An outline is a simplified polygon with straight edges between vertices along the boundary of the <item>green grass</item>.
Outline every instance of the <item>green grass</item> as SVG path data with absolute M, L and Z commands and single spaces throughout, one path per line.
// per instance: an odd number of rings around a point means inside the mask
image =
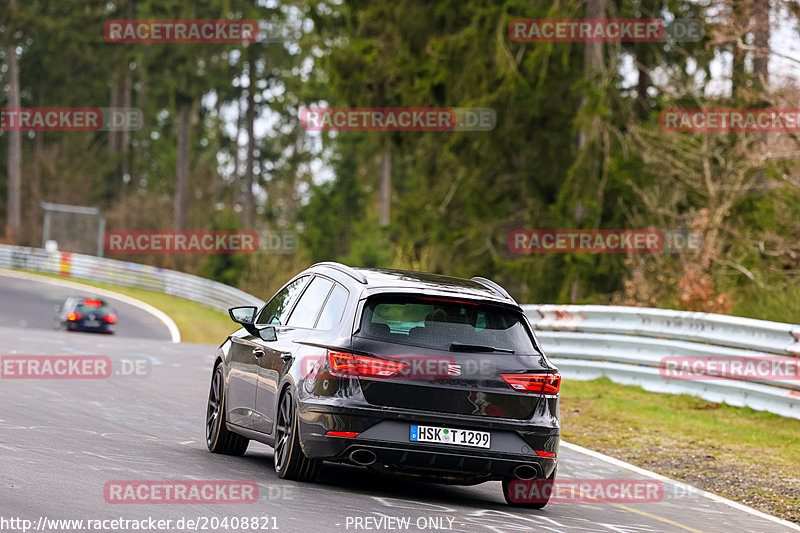
M 664 442 L 671 441 L 674 446 L 706 444 L 714 447 L 744 454 L 760 455 L 769 449 L 773 460 L 796 465 L 800 452 L 800 420 L 782 417 L 770 413 L 709 402 L 693 396 L 649 393 L 638 387 L 618 385 L 605 378 L 592 381 L 564 381 L 561 390 L 561 401 L 563 432 L 564 439 L 578 443 L 604 436 L 612 440 L 646 430 L 645 436 L 636 435 L 631 445 L 645 447 L 657 440 Z
M 192 301 L 158 292 L 133 287 L 121 286 L 83 280 L 51 274 L 46 274 L 26 271 L 26 273 L 52 278 L 61 279 L 80 284 L 109 290 L 135 298 L 149 304 L 170 316 L 179 328 L 182 342 L 212 344 L 219 345 L 231 332 L 236 330 L 237 326 L 233 323 L 227 313 Z
M 762 289 L 753 286 L 749 286 L 740 292 L 739 302 L 734 308 L 732 314 L 738 316 L 795 324 L 800 322 L 800 290 L 800 284 L 792 284 L 778 289 Z
M 693 396 L 649 393 L 638 387 L 618 385 L 605 378 L 591 381 L 563 381 L 561 388 L 562 437 L 566 440 L 621 459 L 757 508 L 785 519 L 800 523 L 800 509 L 797 498 L 800 482 L 797 459 L 800 455 L 800 420 L 782 417 L 770 413 L 709 402 Z

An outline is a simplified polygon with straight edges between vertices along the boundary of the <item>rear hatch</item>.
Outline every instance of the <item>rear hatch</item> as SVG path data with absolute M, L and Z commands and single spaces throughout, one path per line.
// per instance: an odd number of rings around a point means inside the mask
M 362 354 L 363 368 L 359 368 L 359 379 L 366 401 L 375 406 L 402 408 L 435 412 L 523 420 L 531 418 L 544 391 L 544 379 L 557 377 L 557 371 L 536 348 L 522 313 L 517 308 L 461 299 L 406 294 L 373 296 L 365 302 L 360 323 L 352 342 L 353 354 Z M 529 388 L 527 379 L 542 379 L 541 389 Z
M 101 300 L 95 299 L 84 299 L 75 307 L 74 318 L 82 326 L 86 328 L 101 328 L 116 322 L 116 315 L 114 311 L 111 307 Z

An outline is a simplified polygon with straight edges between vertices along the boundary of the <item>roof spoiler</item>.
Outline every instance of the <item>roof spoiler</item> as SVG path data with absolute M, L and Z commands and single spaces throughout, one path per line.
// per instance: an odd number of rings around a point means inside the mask
M 334 262 L 321 262 L 313 265 L 309 268 L 318 267 L 325 267 L 337 270 L 344 273 L 358 282 L 365 285 L 368 283 L 367 278 L 363 274 L 348 266 L 340 263 Z
M 495 282 L 489 279 L 482 277 L 477 276 L 470 279 L 486 287 L 503 298 L 510 300 L 515 303 L 515 301 L 505 289 Z

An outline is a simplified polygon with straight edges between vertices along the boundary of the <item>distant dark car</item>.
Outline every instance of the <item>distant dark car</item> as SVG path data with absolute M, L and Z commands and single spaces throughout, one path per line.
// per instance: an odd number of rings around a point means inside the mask
M 116 311 L 104 301 L 98 298 L 68 297 L 63 304 L 56 306 L 55 328 L 70 331 L 79 331 L 96 332 L 113 334 L 117 321 Z
M 497 284 L 485 278 L 464 279 L 416 272 L 353 268 L 335 263 L 318 263 L 290 280 L 264 307 L 234 307 L 228 312 L 243 328 L 231 334 L 217 351 L 207 409 L 206 434 L 210 451 L 232 455 L 245 454 L 250 438 L 274 447 L 274 467 L 280 478 L 313 481 L 325 460 L 364 466 L 381 473 L 452 484 L 474 484 L 501 479 L 508 504 L 521 505 L 509 498 L 509 488 L 523 482 L 551 485 L 555 479 L 560 430 L 558 403 L 560 376 L 557 369 L 542 352 L 529 322 L 518 304 Z M 521 504 L 541 509 L 548 502 L 546 498 Z

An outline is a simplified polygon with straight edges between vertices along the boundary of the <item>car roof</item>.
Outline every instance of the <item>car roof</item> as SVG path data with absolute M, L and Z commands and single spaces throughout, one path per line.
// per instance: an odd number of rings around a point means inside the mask
M 361 286 L 363 291 L 368 295 L 386 292 L 413 292 L 431 294 L 457 294 L 463 297 L 494 301 L 500 303 L 516 305 L 516 303 L 503 288 L 487 279 L 483 278 L 468 279 L 438 274 L 402 270 L 350 267 L 336 263 L 320 263 L 311 267 L 308 271 L 315 271 L 330 275 L 332 270 L 336 272 L 336 277 L 341 279 L 344 274 L 350 281 Z

